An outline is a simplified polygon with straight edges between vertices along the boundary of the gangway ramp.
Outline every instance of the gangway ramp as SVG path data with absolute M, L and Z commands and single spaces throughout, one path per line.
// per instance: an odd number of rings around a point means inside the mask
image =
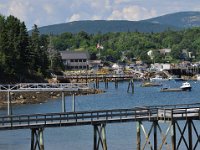
M 85 89 L 89 89 L 90 87 L 89 83 L 19 83 L 21 84 L 5 85 L 0 85 L 0 92 L 4 92 L 9 91 L 18 92 L 41 91 L 76 91 Z

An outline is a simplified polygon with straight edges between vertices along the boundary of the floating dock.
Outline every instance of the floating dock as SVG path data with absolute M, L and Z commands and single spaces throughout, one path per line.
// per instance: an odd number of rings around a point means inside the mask
M 159 91 L 164 92 L 178 92 L 185 91 L 183 89 L 179 88 L 161 88 L 161 90 Z

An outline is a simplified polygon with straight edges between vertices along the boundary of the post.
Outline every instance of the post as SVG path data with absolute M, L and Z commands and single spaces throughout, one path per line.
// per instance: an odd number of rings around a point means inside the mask
M 102 124 L 102 134 L 103 146 L 103 150 L 107 150 L 106 136 L 105 124 Z
M 133 79 L 131 79 L 128 85 L 127 93 L 128 93 L 130 88 L 132 88 L 132 94 L 134 94 L 134 84 Z
M 172 127 L 171 125 L 171 140 L 172 146 L 172 150 L 176 150 L 176 131 L 175 122 L 173 119 L 171 122 Z
M 75 112 L 75 94 L 73 92 L 72 99 L 72 112 Z
M 192 138 L 192 121 L 190 118 L 188 121 L 187 119 L 188 125 L 188 138 L 189 146 L 189 150 L 192 150 L 193 149 Z
M 44 129 L 43 128 L 39 128 L 39 132 L 38 130 L 39 134 L 39 139 L 40 147 L 39 145 L 40 149 L 40 150 L 44 150 L 44 144 L 43 131 Z
M 7 110 L 8 108 L 7 112 L 8 116 L 11 115 L 12 115 L 11 112 L 11 98 L 10 91 L 8 89 L 7 98 Z
M 63 90 L 61 94 L 62 100 L 62 112 L 66 112 L 65 103 L 65 95 Z
M 153 122 L 154 128 L 154 150 L 157 150 L 157 121 L 155 121 Z
M 141 144 L 141 137 L 140 134 L 141 136 L 140 127 L 140 123 L 141 125 L 140 121 L 137 121 L 136 123 L 137 137 L 137 150 L 140 150 Z
M 97 133 L 98 129 L 97 125 L 94 125 L 93 130 L 94 133 L 93 138 L 93 150 L 96 150 L 97 148 Z
M 115 88 L 118 88 L 118 82 L 116 77 L 115 80 Z
M 35 147 L 35 130 L 37 129 L 31 129 L 31 150 L 37 149 Z
M 133 78 L 131 81 L 132 93 L 133 95 L 134 91 L 134 85 Z
M 101 145 L 102 150 L 107 150 L 106 134 L 105 128 L 106 124 L 96 124 L 92 126 L 94 126 L 94 133 L 93 140 L 94 144 L 93 146 L 93 150 L 99 150 Z
M 107 90 L 108 86 L 108 81 L 106 77 L 105 78 L 104 81 L 105 83 L 105 87 Z
M 99 81 L 97 76 L 96 79 L 96 88 L 99 88 Z
M 31 150 L 36 150 L 38 148 L 40 150 L 44 150 L 44 139 L 43 134 L 44 128 L 32 128 L 31 131 Z

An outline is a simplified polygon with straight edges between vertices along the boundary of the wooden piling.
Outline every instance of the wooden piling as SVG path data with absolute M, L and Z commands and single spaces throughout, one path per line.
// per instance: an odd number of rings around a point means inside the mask
M 44 139 L 43 134 L 44 128 L 32 128 L 31 131 L 31 150 L 36 150 L 38 148 L 40 150 L 44 150 Z
M 137 150 L 140 150 L 141 148 L 141 133 L 140 129 L 141 123 L 142 122 L 138 121 L 137 120 L 136 125 L 137 139 Z
M 155 121 L 153 122 L 154 128 L 154 150 L 157 150 L 157 121 Z
M 171 138 L 172 150 L 176 150 L 176 125 L 175 127 L 176 124 L 174 120 L 172 120 L 171 123 Z
M 188 138 L 189 146 L 189 150 L 192 150 L 193 149 L 192 136 L 192 121 L 190 118 L 188 121 L 187 119 L 188 125 Z
M 134 84 L 133 79 L 131 79 L 128 85 L 127 93 L 129 93 L 130 87 L 131 89 L 132 95 L 134 92 Z
M 65 95 L 64 91 L 61 92 L 62 102 L 62 112 L 66 112 L 65 103 Z

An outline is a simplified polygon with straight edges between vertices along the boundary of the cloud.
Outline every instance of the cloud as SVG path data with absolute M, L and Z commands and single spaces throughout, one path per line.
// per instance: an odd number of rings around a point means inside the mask
M 93 20 L 101 20 L 103 18 L 101 16 L 95 15 L 90 18 Z
M 130 0 L 115 0 L 114 3 L 118 5 L 119 4 L 126 3 L 130 2 Z
M 113 10 L 111 14 L 108 18 L 110 20 L 131 20 L 136 21 L 149 18 L 157 16 L 156 15 L 156 11 L 152 9 L 150 10 L 145 9 L 147 8 L 136 6 L 127 6 L 129 7 L 125 7 L 121 10 Z
M 44 4 L 43 9 L 44 7 L 45 12 L 50 15 L 54 13 L 54 10 L 52 5 L 48 4 Z
M 39 26 L 49 25 L 66 22 L 81 20 L 108 20 L 106 19 L 113 20 L 141 20 L 149 18 L 179 11 L 200 10 L 200 0 L 192 0 L 192 3 L 189 3 L 188 0 L 176 0 L 178 1 L 170 0 L 166 1 L 154 0 L 72 0 L 52 0 L 54 1 L 48 0 L 40 0 L 39 2 L 35 0 L 0 0 L 0 13 L 6 16 L 10 15 L 14 15 L 22 21 L 24 21 L 29 28 L 35 24 Z
M 81 20 L 79 19 L 81 18 L 80 14 L 74 14 L 69 18 L 69 22 Z
M 7 13 L 8 15 L 12 15 L 24 21 L 28 20 L 27 19 L 27 12 L 29 7 L 30 9 L 30 5 L 28 1 L 25 1 L 19 0 L 17 1 L 10 1 L 10 3 L 8 5 L 8 9 Z

